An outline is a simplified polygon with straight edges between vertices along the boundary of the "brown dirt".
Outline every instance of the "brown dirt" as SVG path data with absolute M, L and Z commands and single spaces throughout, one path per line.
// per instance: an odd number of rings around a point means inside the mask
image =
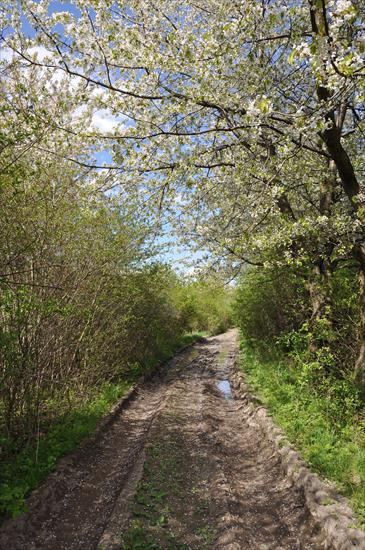
M 233 376 L 237 347 L 235 330 L 210 338 L 177 355 L 154 380 L 143 385 L 92 446 L 87 445 L 63 464 L 51 481 L 45 484 L 31 501 L 30 512 L 19 519 L 7 523 L 0 532 L 0 550 L 83 550 L 124 548 L 167 549 L 193 549 L 306 550 L 322 548 L 316 528 L 307 509 L 302 492 L 297 490 L 284 472 L 280 456 L 272 442 L 248 420 L 243 402 L 238 396 L 230 400 L 216 387 L 219 381 Z

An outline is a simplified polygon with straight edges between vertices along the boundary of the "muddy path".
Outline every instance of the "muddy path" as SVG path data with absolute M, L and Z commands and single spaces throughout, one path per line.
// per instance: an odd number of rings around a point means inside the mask
M 296 490 L 283 472 L 279 457 L 269 440 L 246 420 L 242 401 L 235 397 L 228 382 L 233 373 L 237 350 L 236 331 L 231 331 L 196 344 L 175 357 L 157 377 L 142 386 L 93 446 L 86 446 L 76 459 L 66 462 L 56 475 L 57 482 L 46 483 L 32 503 L 28 514 L 4 526 L 0 533 L 0 550 L 27 550 L 160 549 L 236 549 L 265 550 L 316 549 L 321 547 L 301 493 Z

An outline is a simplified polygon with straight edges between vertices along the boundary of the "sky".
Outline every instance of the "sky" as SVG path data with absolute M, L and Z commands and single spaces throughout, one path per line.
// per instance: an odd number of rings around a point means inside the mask
M 162 245 L 162 250 L 157 259 L 163 262 L 169 263 L 174 269 L 183 274 L 193 275 L 199 261 L 202 261 L 207 252 L 207 250 L 195 251 L 184 245 L 179 244 L 178 240 L 172 233 L 171 226 L 165 223 L 165 234 L 156 238 L 156 242 Z M 106 134 L 110 133 L 118 123 L 123 122 L 122 117 L 116 117 L 106 109 L 99 109 L 94 112 L 91 124 L 93 128 L 101 133 Z M 65 2 L 55 1 L 50 3 L 50 13 L 67 10 L 77 17 L 79 12 L 71 2 Z M 99 166 L 103 164 L 113 164 L 112 152 L 107 148 L 94 153 L 95 163 Z M 22 29 L 25 35 L 31 37 L 35 37 L 35 32 L 26 17 L 23 17 L 22 24 Z M 0 51 L 0 59 L 11 59 L 12 53 L 3 47 Z M 34 46 L 32 53 L 36 51 L 40 61 L 45 54 L 46 50 L 42 47 Z M 75 113 L 75 117 L 80 116 L 84 107 L 81 104 Z M 5 35 L 11 33 L 9 29 Z

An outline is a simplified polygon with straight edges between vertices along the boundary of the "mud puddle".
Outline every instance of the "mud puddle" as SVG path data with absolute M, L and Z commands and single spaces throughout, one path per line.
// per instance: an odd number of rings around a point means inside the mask
M 231 386 L 229 380 L 221 380 L 216 383 L 217 389 L 221 392 L 225 399 L 229 400 L 233 400 L 233 396 Z
M 164 372 L 143 386 L 102 435 L 97 444 L 87 448 L 45 485 L 31 502 L 29 513 L 0 529 L 0 550 L 122 550 L 147 549 L 238 550 L 311 550 L 320 548 L 302 494 L 297 492 L 285 476 L 278 456 L 271 443 L 245 416 L 243 405 L 239 398 L 233 399 L 230 377 L 234 371 L 238 337 L 234 330 L 196 344 L 169 362 Z

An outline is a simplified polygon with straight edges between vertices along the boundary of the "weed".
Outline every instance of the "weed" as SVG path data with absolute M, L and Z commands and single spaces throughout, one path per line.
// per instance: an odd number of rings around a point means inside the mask
M 215 532 L 212 528 L 208 527 L 201 527 L 196 530 L 196 533 L 198 537 L 202 539 L 205 544 L 211 544 L 213 541 L 215 537 Z
M 321 505 L 326 506 L 334 504 L 335 501 L 331 498 L 329 497 L 324 498 L 321 502 Z
M 122 540 L 122 544 L 121 546 L 122 550 L 159 550 L 159 545 L 153 541 L 152 537 L 147 533 L 139 521 L 134 520 L 130 528 L 124 536 Z

